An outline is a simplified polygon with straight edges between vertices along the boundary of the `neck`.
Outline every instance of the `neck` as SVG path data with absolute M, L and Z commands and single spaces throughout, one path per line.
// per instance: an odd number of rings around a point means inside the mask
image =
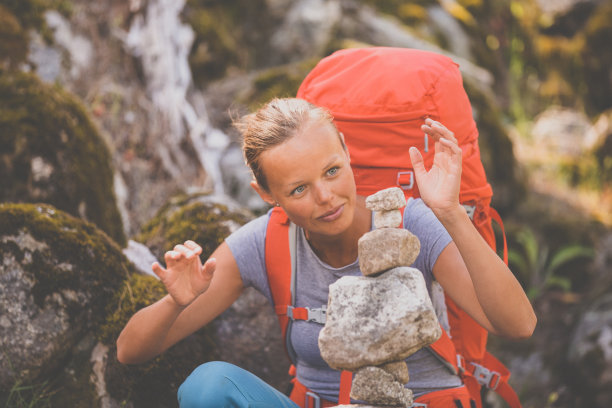
M 345 266 L 352 263 L 357 259 L 358 253 L 358 241 L 360 237 L 371 229 L 371 212 L 365 208 L 365 198 L 357 195 L 357 203 L 352 224 L 347 230 L 336 236 L 328 236 L 310 233 L 305 231 L 306 238 L 316 255 L 324 262 L 333 267 L 337 268 Z

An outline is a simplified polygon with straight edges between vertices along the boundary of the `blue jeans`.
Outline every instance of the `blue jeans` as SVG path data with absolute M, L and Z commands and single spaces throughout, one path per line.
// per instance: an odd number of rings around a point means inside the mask
M 187 378 L 178 390 L 178 401 L 181 408 L 234 408 L 300 408 L 286 396 L 275 389 L 253 374 L 227 362 L 214 361 L 203 364 L 196 368 Z

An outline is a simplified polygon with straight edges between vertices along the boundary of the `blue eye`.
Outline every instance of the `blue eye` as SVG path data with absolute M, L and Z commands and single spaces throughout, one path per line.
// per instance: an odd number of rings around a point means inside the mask
M 337 167 L 332 167 L 332 168 L 327 171 L 329 172 L 327 172 L 329 176 L 333 176 L 338 173 L 339 169 L 339 167 L 335 166 Z
M 299 186 L 292 191 L 292 195 L 299 194 L 300 194 L 305 191 L 305 186 L 301 185 L 302 186 Z

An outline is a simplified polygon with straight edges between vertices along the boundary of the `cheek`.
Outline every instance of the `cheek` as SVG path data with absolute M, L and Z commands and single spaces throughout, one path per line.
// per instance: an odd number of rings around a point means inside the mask
M 297 224 L 301 224 L 300 221 L 308 218 L 310 214 L 312 208 L 306 200 L 300 200 L 299 202 L 295 202 L 285 208 L 288 216 Z

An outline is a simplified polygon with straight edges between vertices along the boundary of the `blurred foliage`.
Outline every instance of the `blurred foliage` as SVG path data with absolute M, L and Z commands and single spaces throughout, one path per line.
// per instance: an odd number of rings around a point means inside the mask
M 520 245 L 520 249 L 510 248 L 508 252 L 509 263 L 513 270 L 519 274 L 519 278 L 523 284 L 529 298 L 534 301 L 544 290 L 555 287 L 567 292 L 572 289 L 572 282 L 570 278 L 558 273 L 564 266 L 578 259 L 589 260 L 593 258 L 595 253 L 593 248 L 575 244 L 565 245 L 553 251 L 541 239 L 537 239 L 531 228 L 526 227 L 518 232 L 516 240 Z
M 183 18 L 193 29 L 195 33 L 195 38 L 190 55 L 189 60 L 194 80 L 197 85 L 204 85 L 210 81 L 224 77 L 232 69 L 242 71 L 246 71 L 265 63 L 267 53 L 264 49 L 273 28 L 277 23 L 269 12 L 266 0 L 187 0 L 183 13 Z
M 45 21 L 44 16 L 45 11 L 52 9 L 56 10 L 65 15 L 70 15 L 72 11 L 72 4 L 70 0 L 0 0 L 0 67 L 9 68 L 15 68 L 26 61 L 29 37 L 31 30 L 38 31 L 47 42 L 52 42 L 52 34 Z
M 300 85 L 306 76 L 319 60 L 319 58 L 315 57 L 297 63 L 275 67 L 260 71 L 255 77 L 253 83 L 253 91 L 242 98 L 241 102 L 246 103 L 251 110 L 256 110 L 263 104 L 275 97 L 294 97 L 296 94 Z
M 19 380 L 9 391 L 7 397 L 0 397 L 0 403 L 4 403 L 3 407 L 8 408 L 52 408 L 51 397 L 57 392 L 52 389 L 47 381 L 33 384 L 25 384 Z

